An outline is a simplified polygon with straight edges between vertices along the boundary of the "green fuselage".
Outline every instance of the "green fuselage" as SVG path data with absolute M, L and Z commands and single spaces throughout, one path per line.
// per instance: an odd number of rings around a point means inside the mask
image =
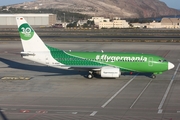
M 119 68 L 121 72 L 137 72 L 150 73 L 159 74 L 163 72 L 168 70 L 168 62 L 161 57 L 149 54 L 130 53 L 114 52 L 80 52 L 70 51 L 66 52 L 58 49 L 47 46 L 49 49 L 53 58 L 57 61 L 65 65 L 70 66 L 88 67 L 95 68 L 106 66 L 112 66 L 117 67 Z

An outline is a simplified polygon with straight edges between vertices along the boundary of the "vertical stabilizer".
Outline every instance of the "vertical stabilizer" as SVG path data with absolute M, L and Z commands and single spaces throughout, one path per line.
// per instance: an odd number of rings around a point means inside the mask
M 24 52 L 39 51 L 48 51 L 48 49 L 41 39 L 40 38 L 33 29 L 26 21 L 23 17 L 16 17 L 17 25 L 18 25 L 18 29 L 20 36 L 22 44 L 24 51 Z

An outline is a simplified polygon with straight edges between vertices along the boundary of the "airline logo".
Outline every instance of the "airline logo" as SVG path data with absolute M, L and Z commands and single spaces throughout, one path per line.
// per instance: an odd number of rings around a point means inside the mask
M 19 28 L 20 37 L 24 40 L 29 40 L 33 37 L 34 33 L 33 29 L 27 24 L 25 23 L 26 24 L 22 24 Z
M 130 56 L 132 57 L 128 56 L 109 56 L 104 54 L 102 55 L 96 55 L 96 58 L 94 59 L 108 62 L 123 61 L 141 61 L 146 62 L 147 61 L 147 57 L 142 56 L 138 57 Z

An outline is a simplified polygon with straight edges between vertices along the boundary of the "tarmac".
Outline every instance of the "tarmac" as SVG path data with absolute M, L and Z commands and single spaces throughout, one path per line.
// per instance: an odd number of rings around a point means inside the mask
M 46 66 L 21 58 L 20 53 L 22 50 L 21 41 L 0 41 L 0 106 L 1 110 L 9 120 L 179 120 L 180 118 L 180 61 L 180 43 L 148 43 L 104 42 L 44 42 L 48 45 L 61 49 L 75 51 L 79 50 L 82 51 L 102 51 L 131 52 L 150 53 L 164 57 L 175 65 L 174 69 L 165 72 L 161 75 L 157 75 L 156 79 L 152 79 L 146 76 L 138 75 L 139 74 L 122 76 L 120 78 L 112 79 L 106 79 L 98 78 L 88 79 L 83 76 L 87 73 L 82 72 L 57 69 Z

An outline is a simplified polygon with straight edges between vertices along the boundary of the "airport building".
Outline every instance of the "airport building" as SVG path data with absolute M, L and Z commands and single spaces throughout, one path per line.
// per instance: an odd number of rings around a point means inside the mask
M 146 24 L 146 28 L 164 28 L 161 23 L 162 22 L 157 22 L 153 21 L 153 22 Z
M 10 26 L 17 25 L 15 18 L 16 16 L 20 16 L 24 17 L 29 24 L 36 26 L 51 26 L 55 24 L 57 20 L 56 19 L 56 15 L 54 14 L 0 14 L 0 26 Z
M 162 18 L 161 22 L 153 22 L 148 24 L 147 27 L 148 28 L 162 28 L 171 29 L 175 29 L 180 28 L 180 19 L 178 18 Z
M 125 21 L 127 20 L 112 20 L 114 21 L 106 22 L 100 22 L 99 25 L 99 29 L 106 28 L 128 28 L 131 26 L 128 24 L 129 23 Z
M 162 18 L 161 23 L 161 25 L 165 27 L 166 28 L 180 28 L 180 18 Z
M 110 22 L 110 19 L 102 17 L 92 17 L 92 18 L 88 20 L 93 21 L 95 22 L 93 23 L 97 26 L 99 26 L 99 23 L 102 22 Z
M 98 17 L 91 17 L 93 18 L 88 20 L 94 21 L 95 25 L 99 27 L 99 29 L 106 28 L 129 28 L 130 27 L 129 23 L 125 20 L 122 20 L 118 17 L 114 17 L 113 20 L 108 19 L 110 18 Z

